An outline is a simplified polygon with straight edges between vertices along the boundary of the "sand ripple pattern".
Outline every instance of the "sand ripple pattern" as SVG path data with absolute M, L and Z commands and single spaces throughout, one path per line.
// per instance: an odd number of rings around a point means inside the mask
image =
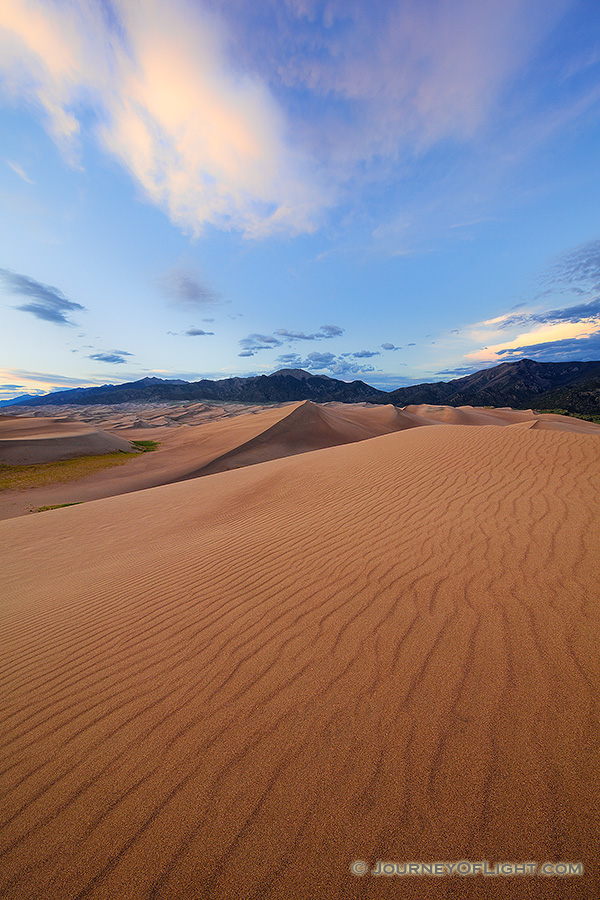
M 0 896 L 16 900 L 90 900 L 182 898 L 304 900 L 311 898 L 598 898 L 599 802 L 600 442 L 593 436 L 527 428 L 432 424 L 341 446 L 0 523 L 2 602 L 0 664 Z M 353 860 L 582 860 L 587 872 L 582 879 L 388 879 L 351 876 L 348 865 Z

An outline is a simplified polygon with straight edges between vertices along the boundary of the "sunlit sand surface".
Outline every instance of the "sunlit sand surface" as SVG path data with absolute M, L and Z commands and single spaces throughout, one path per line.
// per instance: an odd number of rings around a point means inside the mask
M 600 512 L 600 427 L 510 411 L 412 407 L 406 410 L 293 404 L 192 427 L 162 425 L 152 430 L 161 447 L 97 477 L 86 499 L 108 478 L 115 496 L 0 522 L 1 641 L 0 646 L 1 723 L 0 895 L 11 900 L 186 898 L 298 900 L 338 898 L 596 898 L 600 895 L 599 860 Z M 349 874 L 352 860 L 582 861 L 586 874 L 569 878 L 387 878 Z
M 71 477 L 44 478 L 42 486 L 28 486 L 28 490 L 0 490 L 0 519 L 23 515 L 41 507 L 98 499 L 263 462 L 268 460 L 362 440 L 405 429 L 434 424 L 492 425 L 554 430 L 600 435 L 600 426 L 559 415 L 536 415 L 531 411 L 464 407 L 458 408 L 423 405 L 398 409 L 390 405 L 296 402 L 265 407 L 233 403 L 218 405 L 192 401 L 177 405 L 154 403 L 24 409 L 20 416 L 0 416 L 0 463 L 38 463 L 104 452 L 130 451 L 126 466 L 121 459 L 107 460 L 105 465 L 81 464 Z M 131 453 L 133 440 L 158 443 L 156 453 Z

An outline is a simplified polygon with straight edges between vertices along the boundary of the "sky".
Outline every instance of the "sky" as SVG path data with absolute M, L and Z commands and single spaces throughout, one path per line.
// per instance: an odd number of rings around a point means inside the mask
M 4 0 L 0 6 L 0 399 L 74 387 L 131 381 L 150 376 L 191 380 L 265 374 L 289 366 L 350 381 L 358 378 L 386 390 L 417 382 L 446 380 L 521 357 L 549 361 L 600 360 L 600 4 L 592 0 L 318 0 Z

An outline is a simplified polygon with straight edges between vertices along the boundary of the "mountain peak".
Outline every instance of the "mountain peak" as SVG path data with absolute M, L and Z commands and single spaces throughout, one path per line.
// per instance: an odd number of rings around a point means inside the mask
M 137 381 L 132 383 L 136 385 L 171 384 L 184 385 L 189 383 L 185 381 L 180 379 L 164 379 L 153 376 L 147 376 Z
M 272 373 L 269 377 L 279 376 L 292 377 L 302 381 L 316 376 L 304 370 L 295 368 L 284 368 Z M 317 376 L 321 378 L 325 376 Z

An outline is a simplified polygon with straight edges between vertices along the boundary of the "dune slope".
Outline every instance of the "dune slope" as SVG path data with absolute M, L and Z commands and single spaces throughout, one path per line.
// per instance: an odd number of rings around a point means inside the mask
M 598 897 L 600 616 L 598 603 L 600 442 L 592 436 L 525 429 L 434 425 L 0 524 L 2 643 L 0 647 L 1 743 L 0 893 L 10 900 L 104 898 L 386 898 L 594 898 Z M 583 878 L 356 878 L 348 867 L 353 860 L 582 860 Z
M 391 406 L 368 408 L 346 405 L 330 408 L 304 401 L 192 427 L 163 427 L 118 429 L 118 434 L 104 434 L 119 448 L 132 446 L 121 436 L 125 430 L 128 438 L 158 441 L 160 446 L 156 452 L 141 455 L 119 468 L 106 470 L 67 484 L 58 484 L 25 491 L 1 492 L 0 497 L 0 519 L 26 514 L 31 508 L 90 500 L 134 491 L 322 448 L 356 441 L 428 423 Z M 15 420 L 47 434 L 54 420 L 36 418 Z M 83 423 L 69 423 L 72 429 L 80 428 L 83 434 L 96 433 L 95 428 Z M 31 440 L 31 446 L 19 449 L 23 456 L 34 454 L 36 441 Z M 71 438 L 74 447 L 85 448 L 85 438 Z
M 0 415 L 0 465 L 29 465 L 117 451 L 132 452 L 131 442 L 123 438 L 87 424 L 63 418 L 31 418 Z

